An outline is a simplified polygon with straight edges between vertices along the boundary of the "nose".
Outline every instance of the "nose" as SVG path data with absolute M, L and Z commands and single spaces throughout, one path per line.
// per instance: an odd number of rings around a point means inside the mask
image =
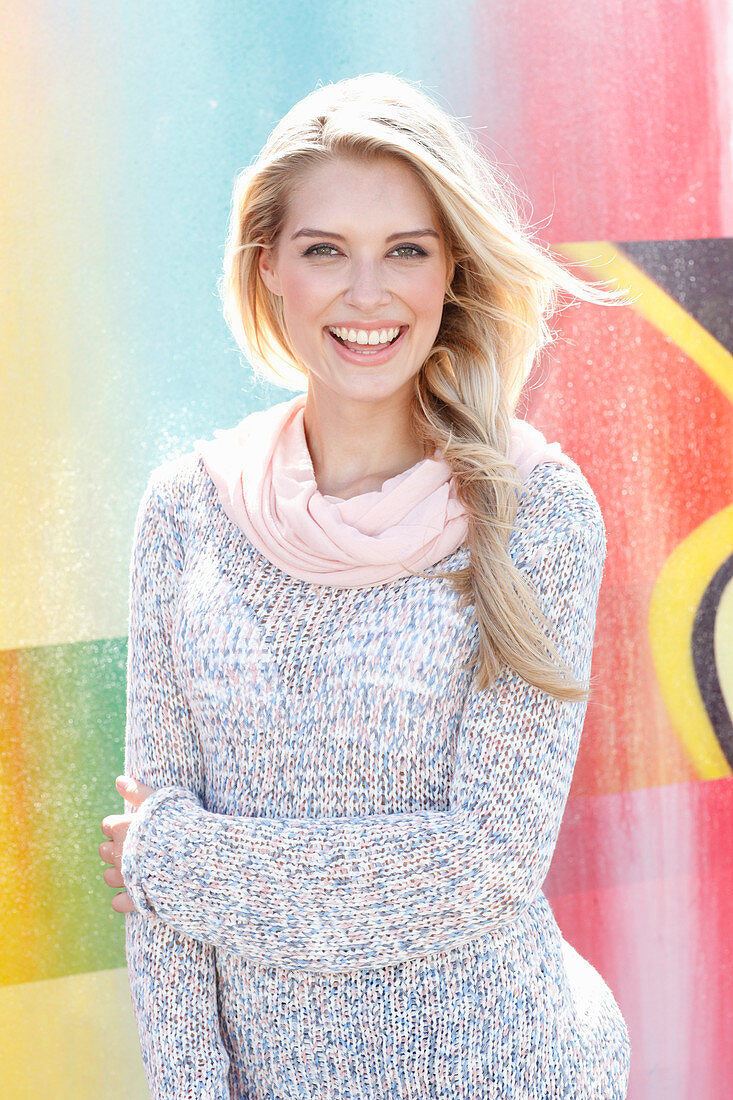
M 391 295 L 385 281 L 385 273 L 377 262 L 366 260 L 352 264 L 351 275 L 348 287 L 344 294 L 344 303 L 365 314 L 380 309 L 390 301 Z

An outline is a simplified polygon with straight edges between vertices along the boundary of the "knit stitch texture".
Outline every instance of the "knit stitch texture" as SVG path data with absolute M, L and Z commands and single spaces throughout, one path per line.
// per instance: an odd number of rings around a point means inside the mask
M 138 510 L 132 554 L 125 773 L 157 789 L 134 814 L 123 848 L 122 875 L 138 912 L 125 916 L 129 984 L 151 1096 L 221 1100 L 619 1100 L 626 1096 L 630 1055 L 629 1033 L 613 993 L 596 970 L 563 939 L 543 890 L 570 786 L 587 705 L 556 700 L 505 667 L 490 690 L 475 691 L 467 664 L 478 643 L 475 616 L 441 578 L 405 577 L 363 588 L 335 588 L 290 577 L 261 554 L 224 512 L 201 458 L 192 452 L 155 469 Z M 606 551 L 604 523 L 594 493 L 578 468 L 546 461 L 528 474 L 509 545 L 510 556 L 532 583 L 561 653 L 582 680 L 590 674 L 596 609 Z M 457 569 L 471 560 L 464 544 L 432 568 Z

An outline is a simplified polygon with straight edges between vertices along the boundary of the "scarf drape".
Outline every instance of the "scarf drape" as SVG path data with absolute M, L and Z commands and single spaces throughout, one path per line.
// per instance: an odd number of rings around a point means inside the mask
M 216 487 L 223 510 L 260 552 L 287 574 L 313 583 L 344 587 L 363 587 L 392 580 L 429 567 L 455 551 L 465 540 L 468 527 L 466 514 L 456 494 L 452 469 L 445 459 L 428 457 L 384 482 L 381 488 L 345 499 L 319 493 L 306 440 L 303 413 L 307 395 L 303 393 L 268 409 L 252 412 L 233 428 L 215 430 L 213 440 L 198 439 L 193 443 Z M 541 432 L 524 420 L 512 418 L 509 458 L 524 481 L 538 462 L 553 461 L 575 466 L 557 442 L 549 443 Z

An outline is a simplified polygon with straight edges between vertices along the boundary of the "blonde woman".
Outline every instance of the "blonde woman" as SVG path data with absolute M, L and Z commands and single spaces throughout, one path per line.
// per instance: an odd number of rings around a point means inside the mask
M 301 392 L 228 428 L 153 471 L 137 517 L 131 575 L 124 814 L 104 818 L 101 851 L 116 910 L 125 913 L 129 980 L 147 1078 L 153 1097 L 351 1100 L 619 1099 L 626 1094 L 631 1043 L 619 1007 L 601 975 L 564 940 L 542 891 L 567 799 L 587 703 L 596 607 L 605 559 L 605 529 L 595 496 L 576 462 L 513 412 L 561 292 L 595 302 L 620 301 L 618 293 L 577 279 L 533 238 L 508 182 L 486 160 L 470 132 L 415 85 L 393 75 L 369 74 L 318 88 L 285 116 L 236 185 L 222 287 L 226 317 L 250 362 L 264 375 Z

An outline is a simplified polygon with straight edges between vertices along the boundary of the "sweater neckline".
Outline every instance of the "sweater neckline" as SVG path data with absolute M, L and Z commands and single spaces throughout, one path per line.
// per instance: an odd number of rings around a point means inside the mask
M 307 394 L 301 392 L 289 400 L 250 414 L 232 428 L 215 430 L 212 440 L 196 439 L 194 445 L 216 487 L 222 508 L 260 553 L 290 576 L 322 585 L 338 587 L 367 587 L 430 568 L 456 551 L 466 540 L 469 519 L 458 497 L 451 465 L 441 457 L 425 457 L 398 474 L 386 479 L 379 490 L 369 490 L 346 499 L 319 492 L 302 419 Z M 511 457 L 523 481 L 539 461 L 553 460 L 575 465 L 561 450 L 558 443 L 548 444 L 543 434 L 526 422 L 513 419 Z

